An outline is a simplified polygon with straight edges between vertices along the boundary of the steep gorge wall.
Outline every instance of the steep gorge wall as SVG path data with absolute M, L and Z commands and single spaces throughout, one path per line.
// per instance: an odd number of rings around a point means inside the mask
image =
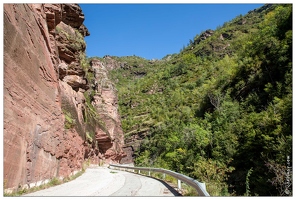
M 93 91 L 100 96 L 96 100 L 92 99 L 90 105 L 86 105 L 86 95 L 90 88 L 95 88 L 85 75 L 93 70 L 83 67 L 82 62 L 85 57 L 84 53 L 86 46 L 83 38 L 89 35 L 87 28 L 83 24 L 84 16 L 80 7 L 75 4 L 4 4 L 4 132 L 3 136 L 4 152 L 4 172 L 3 176 L 5 189 L 13 189 L 26 185 L 30 187 L 39 182 L 55 177 L 65 177 L 82 169 L 83 162 L 88 159 L 93 163 L 102 163 L 119 162 L 125 155 L 122 150 L 123 140 L 123 134 L 117 109 L 117 97 L 112 91 L 98 92 L 99 87 Z M 97 119 L 86 120 L 85 112 L 90 111 L 89 107 L 95 108 L 96 115 L 100 117 L 100 123 L 94 123 Z M 98 112 L 100 107 L 104 107 L 108 117 L 101 117 L 106 115 Z M 101 99 L 110 99 L 106 101 L 97 100 Z M 93 138 L 89 133 L 93 131 Z
M 93 72 L 95 76 L 95 81 L 94 86 L 95 93 L 93 97 L 93 104 L 99 114 L 100 119 L 104 122 L 105 131 L 101 130 L 96 132 L 95 137 L 102 149 L 106 159 L 111 159 L 120 161 L 124 157 L 126 156 L 122 148 L 124 145 L 124 135 L 121 124 L 121 120 L 118 109 L 118 101 L 117 92 L 115 87 L 113 83 L 109 78 L 109 70 L 105 67 L 103 63 L 98 60 L 91 60 L 91 65 Z M 105 141 L 110 141 L 114 146 L 110 147 L 111 144 Z M 120 156 L 120 159 L 116 158 Z

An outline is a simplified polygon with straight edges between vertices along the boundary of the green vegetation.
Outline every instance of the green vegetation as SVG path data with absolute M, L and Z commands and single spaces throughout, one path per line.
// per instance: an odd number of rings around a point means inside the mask
M 15 192 L 11 193 L 4 193 L 4 196 L 8 196 L 12 197 L 25 195 L 26 194 L 35 192 L 41 190 L 45 189 L 58 185 L 74 180 L 83 174 L 90 163 L 89 160 L 88 160 L 83 163 L 83 165 L 82 170 L 71 176 L 66 177 L 62 179 L 60 179 L 56 177 L 51 178 L 48 183 L 38 186 L 30 188 L 24 188 L 20 186 Z M 4 183 L 4 190 L 5 188 L 5 181 Z
M 87 58 L 85 54 L 86 53 L 80 52 L 79 58 L 80 62 L 80 66 L 81 66 L 85 74 L 85 78 L 86 78 L 90 86 L 94 85 L 95 79 L 94 75 L 92 71 L 91 69 L 90 71 L 90 59 Z
M 92 103 L 94 95 L 95 95 L 95 90 L 92 88 L 89 89 L 89 90 L 84 93 L 85 100 L 85 108 L 83 111 L 84 121 L 86 125 L 88 134 L 88 136 L 92 137 L 93 141 L 95 141 L 95 134 L 94 134 L 96 130 L 95 129 L 96 127 L 100 127 L 103 130 L 107 132 L 108 132 L 106 128 L 105 124 L 101 119 L 97 110 L 93 105 Z
M 150 166 L 164 168 L 182 173 L 206 183 L 207 190 L 212 196 L 247 195 L 251 196 L 258 195 L 292 195 L 291 187 L 285 186 L 286 193 L 282 192 L 284 182 L 274 180 L 284 172 L 275 169 L 286 169 L 287 157 L 292 155 L 292 4 L 283 5 L 277 4 L 264 6 L 243 16 L 239 16 L 215 30 L 210 37 L 204 38 L 202 34 L 195 37 L 179 54 L 169 55 L 161 60 L 149 61 L 135 56 L 118 58 L 112 57 L 125 65 L 111 72 L 118 91 L 119 105 L 126 140 L 130 140 L 133 135 L 145 133 L 140 147 L 136 153 L 136 166 Z
M 54 177 L 47 183 L 36 187 L 30 188 L 22 188 L 20 187 L 17 191 L 10 194 L 4 193 L 4 196 L 20 196 L 30 193 L 45 189 L 53 186 L 58 185 L 62 183 L 62 181 L 55 177 Z
M 252 171 L 252 167 L 248 172 L 246 178 L 246 192 L 245 196 L 251 196 L 249 195 L 250 191 L 249 182 L 249 178 L 253 170 Z
M 63 110 L 63 111 L 65 118 L 65 129 L 69 129 L 74 128 L 74 127 L 76 124 L 76 120 L 72 118 L 72 117 L 71 113 L 66 111 L 67 110 Z
M 62 104 L 63 111 L 65 118 L 65 129 L 70 129 L 75 128 L 82 138 L 83 138 L 90 144 L 97 146 L 97 141 L 95 140 L 95 136 L 96 128 L 99 127 L 104 131 L 108 132 L 103 121 L 101 119 L 97 110 L 92 103 L 96 94 L 96 89 L 95 76 L 93 71 L 90 66 L 90 62 L 92 58 L 87 58 L 84 52 L 80 52 L 79 57 L 80 63 L 81 69 L 82 67 L 89 89 L 84 93 L 85 101 L 85 106 L 82 111 L 84 122 L 81 123 L 78 119 L 76 108 L 67 100 L 69 99 L 63 99 Z M 80 34 L 78 31 L 76 34 Z
M 182 196 L 198 196 L 198 191 L 197 193 L 196 189 L 193 188 L 189 186 L 184 185 L 186 186 L 182 186 L 184 189 L 184 193 L 183 191 Z
M 69 29 L 66 28 L 64 29 L 58 26 L 55 29 L 57 34 L 64 36 L 69 42 L 69 48 L 70 48 L 75 51 L 78 51 L 82 49 L 85 49 L 86 45 L 83 35 L 77 30 L 75 28 L 75 32 L 73 32 Z

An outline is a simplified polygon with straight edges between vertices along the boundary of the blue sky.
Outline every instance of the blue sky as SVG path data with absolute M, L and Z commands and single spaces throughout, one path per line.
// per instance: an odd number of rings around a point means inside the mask
M 240 14 L 245 15 L 249 11 L 260 7 L 265 4 L 224 4 L 220 3 L 202 4 L 106 4 L 94 4 L 89 3 L 80 5 L 85 16 L 84 23 L 90 32 L 90 36 L 85 37 L 87 45 L 86 53 L 89 58 L 94 56 L 103 57 L 104 55 L 123 56 L 127 56 L 136 55 L 148 59 L 160 59 L 168 54 L 179 53 L 180 50 L 189 43 L 189 40 L 194 38 L 198 34 L 208 29 L 214 30 L 218 27 L 231 20 Z

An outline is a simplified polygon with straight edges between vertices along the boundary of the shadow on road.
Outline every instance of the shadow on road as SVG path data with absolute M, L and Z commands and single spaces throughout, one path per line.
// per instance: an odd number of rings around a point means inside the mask
M 160 179 L 150 176 L 148 176 L 144 174 L 141 174 L 133 173 L 141 176 L 145 176 L 145 177 L 153 179 L 158 181 L 162 183 L 174 196 L 184 196 L 176 190 L 174 188 L 164 181 Z
M 169 184 L 162 180 L 149 176 L 148 177 L 156 180 L 162 183 L 165 187 L 169 189 L 170 192 L 175 196 L 182 196 L 182 194 L 181 194 L 177 191 L 171 186 Z

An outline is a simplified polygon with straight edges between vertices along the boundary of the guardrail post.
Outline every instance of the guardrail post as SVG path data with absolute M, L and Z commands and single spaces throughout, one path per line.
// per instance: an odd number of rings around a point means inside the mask
M 165 180 L 166 176 L 165 172 L 164 174 L 163 172 L 163 180 Z
M 151 176 L 151 173 L 149 169 L 149 176 Z
M 140 174 L 140 170 L 138 170 L 138 174 Z
M 178 189 L 182 190 L 180 189 L 182 189 L 181 184 L 181 180 L 178 179 Z

